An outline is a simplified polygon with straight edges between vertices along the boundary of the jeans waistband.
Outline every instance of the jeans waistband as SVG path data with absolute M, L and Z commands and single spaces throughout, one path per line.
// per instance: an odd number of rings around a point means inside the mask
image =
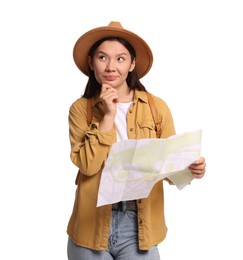
M 137 204 L 136 200 L 132 200 L 130 201 L 121 201 L 117 203 L 112 204 L 112 208 L 113 210 L 128 211 L 136 211 L 137 209 Z

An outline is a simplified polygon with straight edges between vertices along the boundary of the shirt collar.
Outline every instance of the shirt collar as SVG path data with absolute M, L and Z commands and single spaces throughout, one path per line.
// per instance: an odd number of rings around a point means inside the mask
M 147 96 L 145 91 L 143 91 L 135 90 L 134 97 L 133 103 L 134 101 L 134 103 L 138 101 L 139 100 L 141 100 L 143 102 L 148 103 L 148 101 Z

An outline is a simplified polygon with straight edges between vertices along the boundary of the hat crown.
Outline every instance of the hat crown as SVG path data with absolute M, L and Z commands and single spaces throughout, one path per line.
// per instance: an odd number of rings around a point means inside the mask
M 115 21 L 111 21 L 108 26 L 111 27 L 113 27 L 123 29 L 123 28 L 120 22 Z

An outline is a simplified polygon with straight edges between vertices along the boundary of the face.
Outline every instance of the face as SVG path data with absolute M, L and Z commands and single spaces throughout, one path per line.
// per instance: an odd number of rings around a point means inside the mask
M 116 88 L 125 86 L 127 88 L 126 80 L 128 73 L 134 69 L 135 65 L 135 60 L 131 61 L 131 56 L 129 52 L 120 42 L 116 41 L 111 41 L 107 40 L 102 43 L 97 49 L 94 54 L 93 60 L 89 56 L 89 65 L 92 71 L 93 70 L 97 81 L 101 84 L 105 83 L 110 85 Z

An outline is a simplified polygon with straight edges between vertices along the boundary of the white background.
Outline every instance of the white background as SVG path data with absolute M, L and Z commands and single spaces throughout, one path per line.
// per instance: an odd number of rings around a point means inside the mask
M 73 45 L 80 35 L 93 28 L 107 25 L 111 20 L 120 21 L 126 29 L 133 31 L 145 39 L 153 50 L 154 62 L 152 70 L 141 80 L 148 90 L 164 99 L 171 109 L 174 119 L 177 133 L 202 128 L 202 155 L 207 159 L 207 173 L 204 179 L 195 181 L 181 191 L 165 183 L 165 205 L 168 233 L 166 239 L 158 246 L 163 260 L 243 259 L 242 244 L 243 225 L 242 200 L 242 136 L 243 128 L 242 119 L 243 107 L 242 103 L 243 69 L 243 15 L 242 1 L 230 0 L 208 0 L 200 1 L 190 0 L 150 1 L 98 1 L 28 0 L 16 1 L 12 0 L 0 2 L 0 114 L 1 118 L 0 153 L 0 210 L 0 236 L 1 242 L 0 259 L 51 260 L 66 260 L 66 228 L 72 208 L 75 190 L 74 181 L 77 170 L 69 158 L 70 150 L 67 119 L 69 107 L 82 93 L 87 80 L 75 66 L 72 56 Z

